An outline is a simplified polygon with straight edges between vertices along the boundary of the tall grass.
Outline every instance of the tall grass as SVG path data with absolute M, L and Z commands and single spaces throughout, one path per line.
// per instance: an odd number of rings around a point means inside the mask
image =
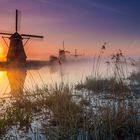
M 99 54 L 96 60 L 94 70 L 95 74 L 86 78 L 86 80 L 78 84 L 70 85 L 63 82 L 59 84 L 55 84 L 50 86 L 44 85 L 41 89 L 37 86 L 34 91 L 26 90 L 26 92 L 22 93 L 22 96 L 18 96 L 11 99 L 9 105 L 6 101 L 1 105 L 6 106 L 1 112 L 0 121 L 0 138 L 3 139 L 9 132 L 15 129 L 17 133 L 15 139 L 21 139 L 20 132 L 21 129 L 24 134 L 28 133 L 28 138 L 33 139 L 41 139 L 42 133 L 46 137 L 43 139 L 60 140 L 122 140 L 129 139 L 131 140 L 140 139 L 140 112 L 139 108 L 140 104 L 139 100 L 139 96 L 134 96 L 136 85 L 140 86 L 139 85 L 140 82 L 139 77 L 139 73 L 133 73 L 128 79 L 127 66 L 127 62 L 125 58 L 120 50 L 115 54 L 113 54 L 110 63 L 114 69 L 113 70 L 114 73 L 112 77 L 106 78 L 100 77 L 98 72 L 100 67 L 101 55 L 104 47 Z M 39 123 L 40 127 L 33 125 Z M 35 136 L 32 135 L 30 136 L 29 132 L 34 134 Z M 11 135 L 6 138 L 9 139 Z M 13 128 L 14 125 L 16 128 Z
M 42 125 L 42 130 L 37 131 L 42 131 L 46 134 L 46 139 L 61 139 L 59 140 L 68 139 L 76 140 L 75 139 L 81 140 L 85 139 L 90 140 L 90 139 L 101 140 L 105 140 L 112 139 L 116 140 L 125 139 L 136 139 L 140 135 L 139 128 L 140 130 L 139 109 L 139 104 L 138 100 L 130 99 L 132 100 L 126 99 L 121 100 L 119 99 L 101 99 L 97 96 L 93 95 L 90 91 L 88 94 L 84 92 L 80 92 L 75 91 L 74 87 L 70 85 L 63 84 L 51 86 L 50 88 L 46 89 L 39 89 L 37 90 L 40 94 L 35 97 L 29 95 L 33 93 L 28 92 L 28 96 L 21 98 L 12 103 L 12 106 L 9 107 L 3 115 L 0 120 L 0 126 L 1 134 L 6 132 L 14 125 L 18 126 L 18 129 L 23 129 L 27 132 L 32 129 L 32 123 L 36 117 L 36 115 L 40 117 L 40 122 Z M 39 134 L 42 132 L 38 132 Z

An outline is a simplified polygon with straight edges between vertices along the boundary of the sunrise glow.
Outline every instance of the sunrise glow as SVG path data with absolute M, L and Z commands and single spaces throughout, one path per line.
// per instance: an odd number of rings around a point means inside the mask
M 0 71 L 0 80 L 4 78 L 3 77 L 6 75 L 6 72 L 2 71 Z
M 1 45 L 0 47 L 0 61 L 6 60 L 5 59 L 5 55 L 6 56 L 4 49 Z
M 62 41 L 65 41 L 65 48 L 73 53 L 75 47 L 79 53 L 87 52 L 85 53 L 88 57 L 90 55 L 94 55 L 104 42 L 107 42 L 107 48 L 106 52 L 109 54 L 121 48 L 123 52 L 133 56 L 136 55 L 138 56 L 140 51 L 139 46 L 140 46 L 139 35 L 140 37 L 139 26 L 140 21 L 139 18 L 139 2 L 135 2 L 131 1 L 127 3 L 128 2 L 123 2 L 122 6 L 119 2 L 104 1 L 100 1 L 96 0 L 95 1 L 89 0 L 88 1 L 82 0 L 73 1 L 57 0 L 52 1 L 38 0 L 33 1 L 31 0 L 27 0 L 20 2 L 4 1 L 0 3 L 2 5 L 0 10 L 1 14 L 1 20 L 0 29 L 3 31 L 7 31 L 14 34 L 15 14 L 15 9 L 18 8 L 21 12 L 21 17 L 20 28 L 19 33 L 35 34 L 44 36 L 44 39 L 41 41 L 31 40 L 25 45 L 25 49 L 29 59 L 48 59 L 50 55 L 58 55 L 58 49 L 62 48 Z M 129 7 L 124 10 L 123 6 Z M 9 45 L 9 39 L 6 39 Z M 134 9 L 131 5 L 135 5 Z M 4 44 L 4 40 L 0 42 Z M 4 10 L 7 9 L 7 12 Z

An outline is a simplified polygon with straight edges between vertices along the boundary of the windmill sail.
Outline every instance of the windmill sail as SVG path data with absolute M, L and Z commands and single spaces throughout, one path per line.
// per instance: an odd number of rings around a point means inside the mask
M 11 35 L 13 34 L 9 33 L 0 32 L 1 35 Z
M 22 34 L 21 35 L 21 36 L 30 37 L 39 38 L 43 38 L 43 36 L 34 35 Z
M 16 19 L 15 30 L 17 33 L 18 29 L 18 10 L 16 8 Z

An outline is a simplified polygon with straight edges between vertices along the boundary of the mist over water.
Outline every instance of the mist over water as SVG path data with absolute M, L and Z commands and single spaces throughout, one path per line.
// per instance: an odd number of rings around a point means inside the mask
M 104 58 L 101 60 L 99 68 L 97 70 L 94 58 L 89 58 L 91 59 L 76 59 L 60 64 L 57 62 L 55 62 L 48 66 L 43 67 L 37 70 L 14 69 L 12 69 L 5 71 L 0 71 L 0 97 L 7 96 L 11 95 L 9 94 L 16 91 L 13 90 L 16 90 L 20 92 L 22 91 L 23 92 L 27 90 L 34 90 L 36 86 L 37 87 L 41 88 L 45 85 L 49 85 L 53 84 L 58 83 L 58 84 L 62 82 L 71 84 L 75 84 L 79 82 L 84 81 L 87 76 L 95 76 L 95 73 L 98 74 L 98 77 L 111 77 L 113 74 L 113 67 L 111 64 L 109 65 L 106 63 L 108 59 Z M 129 65 L 124 65 L 124 70 L 126 74 L 127 75 L 128 75 L 135 69 L 131 65 L 127 64 Z

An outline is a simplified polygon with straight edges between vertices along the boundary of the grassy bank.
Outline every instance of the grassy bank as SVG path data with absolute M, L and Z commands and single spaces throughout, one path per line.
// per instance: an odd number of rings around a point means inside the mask
M 139 103 L 139 99 L 136 99 L 135 96 L 128 98 L 124 97 L 125 95 L 121 92 L 122 96 L 119 94 L 115 94 L 115 96 L 111 96 L 111 94 L 104 94 L 96 88 L 93 93 L 91 90 L 87 90 L 79 89 L 79 91 L 75 89 L 75 86 L 67 85 L 63 84 L 57 85 L 57 84 L 50 87 L 45 86 L 44 88 L 40 89 L 38 88 L 34 91 L 28 91 L 24 96 L 16 98 L 10 101 L 10 105 L 6 107 L 6 110 L 1 113 L 0 120 L 0 129 L 1 139 L 5 137 L 7 139 L 13 135 L 13 139 L 21 139 L 21 135 L 20 130 L 27 137 L 32 137 L 32 139 L 41 139 L 42 133 L 46 139 L 58 139 L 63 140 L 67 139 L 74 140 L 93 140 L 106 140 L 110 139 L 114 140 L 127 139 L 135 139 L 139 138 L 140 134 Z M 37 129 L 37 125 L 32 125 L 38 122 L 42 127 Z M 7 103 L 3 99 L 3 105 Z M 32 132 L 32 136 L 28 135 Z M 129 92 L 127 89 L 127 96 Z M 101 86 L 100 83 L 96 82 Z M 16 134 L 13 133 L 16 132 Z

